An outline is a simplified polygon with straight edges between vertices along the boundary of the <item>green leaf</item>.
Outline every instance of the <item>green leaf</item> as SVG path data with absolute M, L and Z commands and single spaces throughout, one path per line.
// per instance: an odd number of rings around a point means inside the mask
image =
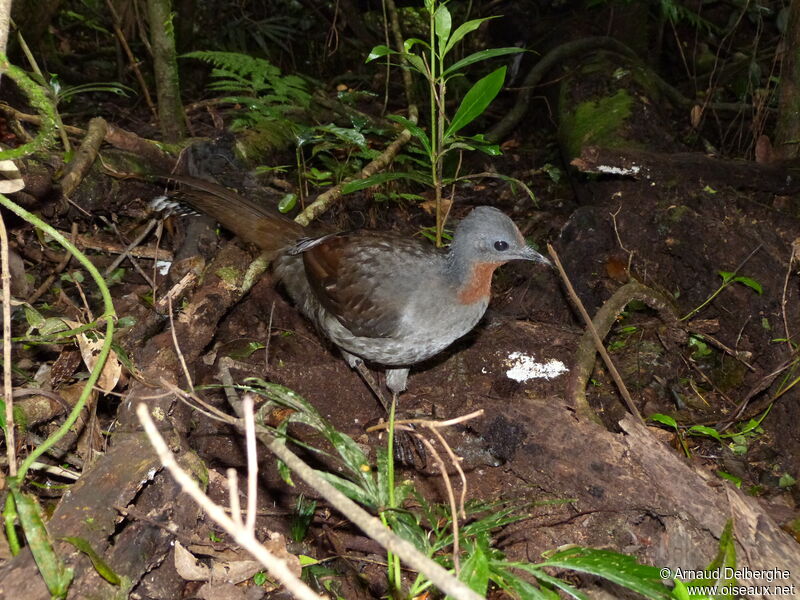
M 431 157 L 432 152 L 427 133 L 423 129 L 413 122 L 406 118 L 398 115 L 391 115 L 387 118 L 398 123 L 399 123 L 409 130 L 418 140 L 425 150 L 428 157 Z
M 429 70 L 426 66 L 422 58 L 412 53 L 402 55 L 408 62 L 412 68 L 421 74 L 425 77 L 429 79 L 430 78 L 430 74 Z
M 550 576 L 543 571 L 539 571 L 533 575 L 540 581 L 548 584 L 561 590 L 577 600 L 590 600 L 588 596 L 573 587 L 566 582 L 556 577 Z
M 720 537 L 719 543 L 718 552 L 713 561 L 709 564 L 708 569 L 713 570 L 720 567 L 736 567 L 736 552 L 733 528 L 733 521 L 729 518 Z
M 503 589 L 514 593 L 516 597 L 526 600 L 552 600 L 554 593 L 547 590 L 541 589 L 536 587 L 532 584 L 519 578 L 513 573 L 495 568 L 492 573 L 492 580 Z M 533 572 L 531 569 L 530 573 L 535 577 L 542 573 L 541 571 Z M 559 595 L 555 594 L 556 600 Z
M 31 306 L 25 305 L 24 310 L 25 317 L 30 329 L 37 329 L 43 325 L 45 321 L 44 316 Z
M 82 283 L 84 282 L 84 277 L 82 271 L 76 271 L 69 273 L 63 273 L 60 278 L 62 281 Z
M 598 576 L 613 582 L 653 599 L 670 599 L 670 593 L 668 589 L 661 581 L 660 568 L 638 563 L 634 557 L 605 550 L 577 547 L 553 554 L 543 563 L 537 566 L 550 566 L 569 569 Z
M 491 19 L 500 17 L 498 16 L 489 17 L 471 20 L 466 22 L 461 25 L 454 31 L 447 44 L 442 55 L 446 55 L 463 37 L 475 30 L 484 22 Z
M 294 487 L 293 481 L 291 477 L 291 471 L 284 461 L 278 459 L 277 463 L 278 471 L 281 478 L 288 486 Z
M 42 518 L 40 507 L 34 498 L 12 488 L 12 492 L 19 519 L 27 541 L 39 571 L 51 595 L 56 598 L 65 598 L 73 577 L 73 570 L 66 567 L 55 552 Z
M 430 50 L 430 45 L 424 40 L 417 38 L 411 37 L 413 38 L 406 38 L 404 41 L 404 49 L 406 53 L 409 53 L 412 48 L 417 44 L 423 45 L 426 49 Z
M 495 57 L 523 52 L 527 51 L 517 47 L 505 47 L 501 48 L 488 49 L 476 52 L 458 61 L 443 71 L 443 76 L 447 77 L 452 74 L 471 64 Z
M 499 145 L 488 142 L 483 134 L 467 137 L 455 137 L 456 141 L 450 142 L 446 151 L 458 149 L 479 150 L 491 156 L 498 156 L 502 154 Z M 449 142 L 447 139 L 445 143 Z
M 687 430 L 688 435 L 702 435 L 710 437 L 721 443 L 724 442 L 719 432 L 715 429 L 711 427 L 700 425 L 694 425 Z
M 278 204 L 278 209 L 280 213 L 284 214 L 290 212 L 296 205 L 297 199 L 297 195 L 293 193 L 286 193 L 281 199 Z
M 691 335 L 688 341 L 688 345 L 692 350 L 692 358 L 702 358 L 712 354 L 712 350 L 703 340 L 701 336 L 697 335 Z
M 466 94 L 444 135 L 445 139 L 455 134 L 479 116 L 494 99 L 502 87 L 507 67 L 503 66 L 477 81 Z
M 547 163 L 540 169 L 547 174 L 554 183 L 559 183 L 563 175 L 562 171 L 559 167 L 555 166 L 550 163 Z
M 253 575 L 253 583 L 257 586 L 261 586 L 268 582 L 268 577 L 266 573 L 261 570 Z
M 739 434 L 744 434 L 752 432 L 758 428 L 769 413 L 773 405 L 771 403 L 766 410 L 762 414 L 756 418 L 750 419 L 746 424 L 742 425 Z
M 121 283 L 126 273 L 126 269 L 122 268 L 115 268 L 111 273 L 106 279 L 107 285 L 115 285 Z
M 420 182 L 421 178 L 418 174 L 407 172 L 385 172 L 373 175 L 369 177 L 348 182 L 342 187 L 342 195 L 344 195 L 352 193 L 398 179 L 407 179 Z
M 749 277 L 742 276 L 738 276 L 734 278 L 733 277 L 732 282 L 740 283 L 754 290 L 757 294 L 762 295 L 763 289 L 760 283 L 753 279 Z
M 722 271 L 718 271 L 718 274 L 722 277 L 723 281 L 723 283 L 727 283 L 731 281 L 735 274 L 734 272 Z
M 365 62 L 369 62 L 376 59 L 392 54 L 396 54 L 398 53 L 385 45 L 380 45 L 373 47 L 366 59 Z
M 349 480 L 330 473 L 319 471 L 315 471 L 319 476 L 326 480 L 337 489 L 351 499 L 369 508 L 373 509 L 377 507 L 373 497 L 369 495 L 357 484 Z
M 736 555 L 732 525 L 732 521 L 728 520 L 719 541 L 718 551 L 715 557 L 703 571 L 711 573 L 719 569 L 720 579 L 710 577 L 695 579 L 687 583 L 687 587 L 695 587 L 699 586 L 710 587 L 729 587 L 736 584 L 736 580 L 728 576 L 729 570 L 733 570 L 736 566 Z M 714 595 L 714 598 L 732 598 L 731 595 L 721 595 Z M 705 596 L 701 596 L 691 595 L 692 598 L 708 598 Z
M 119 586 L 121 582 L 120 578 L 113 570 L 97 553 L 86 539 L 79 537 L 63 537 L 62 540 L 68 542 L 80 551 L 88 556 L 98 574 L 113 585 Z
M 232 344 L 226 348 L 226 355 L 237 360 L 244 360 L 250 357 L 254 353 L 259 350 L 265 348 L 265 344 L 254 340 L 241 340 L 240 342 Z
M 461 566 L 461 571 L 459 575 L 459 579 L 466 584 L 474 591 L 482 596 L 486 594 L 489 581 L 489 562 L 488 557 L 484 551 L 484 547 L 488 547 L 488 539 L 484 536 L 480 536 L 476 541 L 468 558 Z
M 716 473 L 720 478 L 730 481 L 738 488 L 741 488 L 742 482 L 741 478 L 721 470 L 717 470 Z
M 674 586 L 672 596 L 677 600 L 690 600 L 690 595 L 687 586 L 683 582 L 678 579 L 674 579 Z
M 367 141 L 364 135 L 356 129 L 339 127 L 332 124 L 328 124 L 317 128 L 319 130 L 333 135 L 340 140 L 350 144 L 355 145 L 362 149 L 367 149 Z
M 663 414 L 659 413 L 652 414 L 648 419 L 668 426 L 678 430 L 678 425 L 674 418 L 668 415 Z
M 451 33 L 452 21 L 450 13 L 445 4 L 440 4 L 437 8 L 433 16 L 435 34 L 438 41 L 438 53 L 440 58 L 444 57 L 446 45 Z

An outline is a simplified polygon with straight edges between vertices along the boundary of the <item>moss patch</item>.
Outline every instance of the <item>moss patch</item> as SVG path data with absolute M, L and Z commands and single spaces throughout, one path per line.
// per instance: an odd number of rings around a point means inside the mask
M 239 283 L 243 273 L 238 269 L 231 267 L 223 267 L 214 272 L 224 284 L 232 288 L 236 288 Z
M 625 121 L 630 117 L 633 99 L 627 91 L 620 89 L 613 96 L 602 98 L 596 101 L 588 101 L 578 104 L 574 112 L 566 113 L 563 118 L 560 133 L 562 140 L 562 144 L 570 159 L 579 155 L 582 148 L 587 145 L 597 145 L 605 147 L 615 147 L 630 146 L 629 142 L 621 137 Z

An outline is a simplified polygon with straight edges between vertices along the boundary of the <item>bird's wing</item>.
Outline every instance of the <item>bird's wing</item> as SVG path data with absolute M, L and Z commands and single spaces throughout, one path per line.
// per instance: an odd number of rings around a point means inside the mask
M 421 264 L 414 259 L 425 260 L 430 250 L 411 240 L 386 234 L 362 234 L 355 233 L 327 237 L 303 250 L 305 271 L 312 290 L 324 308 L 333 314 L 352 334 L 363 337 L 392 337 L 399 334 L 403 325 L 404 310 L 419 283 L 410 265 Z

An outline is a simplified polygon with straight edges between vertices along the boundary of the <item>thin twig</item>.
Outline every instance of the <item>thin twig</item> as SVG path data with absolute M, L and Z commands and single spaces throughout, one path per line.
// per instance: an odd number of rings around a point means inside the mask
M 120 18 L 111 0 L 106 0 L 107 6 L 112 17 L 112 25 L 115 34 L 129 62 L 131 70 L 133 71 L 141 90 L 146 103 L 154 117 L 158 118 L 158 113 L 150 94 L 149 89 L 139 68 L 139 63 L 134 56 L 123 32 L 120 27 Z
M 613 213 L 609 213 L 612 219 L 613 227 L 618 244 L 621 249 L 628 254 L 628 258 L 627 273 L 630 278 L 633 257 L 635 252 L 627 249 L 622 242 L 620 234 L 618 230 L 617 222 L 616 218 L 622 207 L 621 203 L 617 210 Z
M 468 414 L 442 421 L 438 421 L 427 419 L 416 418 L 410 419 L 399 419 L 395 421 L 395 426 L 414 425 L 421 425 L 432 429 L 447 427 L 465 422 L 480 417 L 485 413 L 484 409 L 480 409 Z M 385 430 L 389 425 L 385 422 L 368 427 L 365 432 L 371 433 L 376 431 Z M 410 428 L 406 430 L 414 430 Z
M 168 310 L 171 334 L 175 350 L 185 376 L 189 389 L 193 390 L 194 388 L 189 370 L 177 339 L 174 323 L 171 296 L 168 299 Z
M 159 298 L 154 304 L 157 310 L 162 311 L 169 308 L 170 304 L 183 294 L 185 290 L 196 282 L 198 277 L 197 273 L 193 270 L 189 270 L 167 293 Z
M 46 292 L 52 289 L 52 284 L 56 277 L 67 267 L 73 255 L 67 251 L 62 259 L 56 267 L 37 290 L 30 296 L 26 300 L 28 304 L 32 304 L 42 296 Z M 78 223 L 73 221 L 71 229 L 70 240 L 73 245 L 75 244 L 78 234 Z
M 440 470 L 445 487 L 450 508 L 453 534 L 453 549 L 452 554 L 454 570 L 457 576 L 460 571 L 460 560 L 459 556 L 460 552 L 459 541 L 459 513 L 456 504 L 451 482 L 447 472 L 446 465 L 433 445 L 421 435 L 420 437 L 428 452 L 433 458 Z
M 227 478 L 229 497 L 229 506 L 232 519 L 237 526 L 238 527 L 243 527 L 239 497 L 238 479 L 238 475 L 235 469 L 231 467 L 227 469 Z
M 266 337 L 264 357 L 264 364 L 265 372 L 268 372 L 269 368 L 269 356 L 270 346 L 272 334 L 272 329 L 273 319 L 275 308 L 275 303 L 273 300 L 271 307 L 268 323 L 267 337 Z
M 608 354 L 591 318 L 576 293 L 555 250 L 549 243 L 547 246 L 549 254 L 553 260 L 566 287 L 569 295 L 578 310 L 593 338 L 595 347 L 602 358 L 621 394 L 630 412 L 637 418 L 640 423 L 644 424 L 644 421 L 611 358 Z
M 9 263 L 9 244 L 7 232 L 2 215 L 0 215 L 0 277 L 2 281 L 3 325 L 3 376 L 5 411 L 5 426 L 4 430 L 10 477 L 15 477 L 17 473 L 16 445 L 14 427 L 12 376 L 11 334 L 11 279 Z
M 456 456 L 451 447 L 439 431 L 432 427 L 428 429 L 437 437 L 439 442 L 445 449 L 453 465 L 460 477 L 462 484 L 462 488 L 458 508 L 461 518 L 466 519 L 465 504 L 467 489 L 467 482 L 465 474 L 460 464 L 462 459 L 460 457 Z
M 792 336 L 789 327 L 789 323 L 786 312 L 788 284 L 794 263 L 800 259 L 800 238 L 793 240 L 791 254 L 787 266 L 784 282 L 781 302 L 781 306 L 786 342 L 790 354 L 794 353 L 794 349 L 792 343 Z
M 240 426 L 240 420 L 225 413 L 224 413 L 195 394 L 184 391 L 166 379 L 161 377 L 160 385 L 176 396 L 181 401 L 194 410 L 198 411 L 208 418 L 231 425 L 236 426 Z M 159 398 L 165 396 L 162 394 L 154 397 L 146 396 L 142 397 L 143 401 L 153 398 Z
M 142 425 L 162 463 L 185 492 L 204 509 L 206 513 L 242 546 L 250 552 L 275 577 L 286 587 L 288 591 L 301 600 L 324 600 L 324 597 L 316 594 L 291 571 L 286 563 L 260 544 L 253 534 L 242 527 L 238 527 L 233 519 L 227 515 L 224 509 L 210 500 L 200 489 L 192 477 L 181 469 L 155 425 L 144 403 L 140 403 L 135 411 Z
M 160 244 L 163 232 L 164 222 L 162 218 L 158 222 L 155 234 L 155 241 L 156 255 L 153 262 L 153 273 L 152 277 L 153 285 L 152 289 L 153 295 L 153 302 L 155 306 L 157 304 L 158 282 L 159 268 L 162 266 L 158 263 L 162 260 L 159 256 L 160 252 L 166 252 L 160 249 Z M 187 277 L 183 277 L 181 281 Z
M 81 298 L 87 318 L 86 317 L 87 322 L 93 322 L 95 319 L 90 306 L 87 299 L 82 287 L 80 283 L 77 279 L 73 279 L 72 282 L 75 286 Z
M 254 409 L 254 401 L 253 394 L 248 393 L 244 395 L 242 406 L 244 414 L 244 419 L 246 439 L 246 451 L 248 466 L 247 511 L 247 515 L 245 525 L 245 529 L 249 535 L 255 535 L 255 522 L 257 506 L 257 484 L 258 464 L 255 432 Z
M 129 258 L 134 267 L 151 287 L 154 287 L 154 282 L 150 278 L 143 270 L 136 260 L 129 255 L 130 251 L 140 245 L 143 240 L 149 235 L 151 231 L 156 225 L 158 221 L 157 219 L 150 219 L 140 234 L 131 242 L 127 245 L 123 251 L 103 272 L 104 277 L 108 277 L 126 258 Z M 115 224 L 111 224 L 119 236 L 120 234 Z

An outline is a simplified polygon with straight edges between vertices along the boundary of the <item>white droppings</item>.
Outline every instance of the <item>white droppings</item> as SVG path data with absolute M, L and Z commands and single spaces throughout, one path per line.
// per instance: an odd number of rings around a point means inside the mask
M 158 260 L 155 265 L 160 275 L 165 275 L 168 273 L 172 263 L 171 261 Z
M 552 379 L 569 370 L 564 363 L 556 359 L 552 359 L 544 363 L 537 362 L 534 357 L 525 354 L 520 352 L 513 352 L 508 357 L 506 363 L 510 368 L 506 373 L 507 377 L 519 382 L 525 382 L 531 379 L 539 378 Z
M 627 175 L 632 176 L 637 175 L 641 171 L 640 167 L 635 165 L 628 168 L 624 168 L 615 166 L 598 165 L 596 170 L 601 173 L 617 175 Z

